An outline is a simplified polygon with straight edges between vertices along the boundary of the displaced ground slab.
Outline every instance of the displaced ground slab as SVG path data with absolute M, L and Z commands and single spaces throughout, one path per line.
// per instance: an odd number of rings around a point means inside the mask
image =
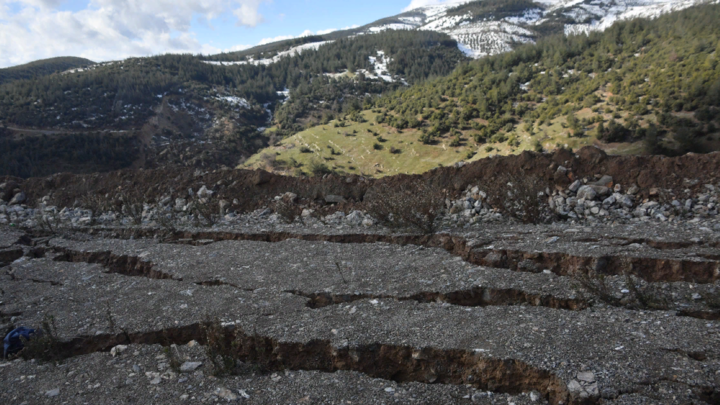
M 359 372 L 341 371 L 330 373 L 311 371 L 287 371 L 260 373 L 248 364 L 241 375 L 219 379 L 210 376 L 207 356 L 201 347 L 176 346 L 169 350 L 158 345 L 132 345 L 114 357 L 109 353 L 95 353 L 70 359 L 57 366 L 22 361 L 6 363 L 0 368 L 0 378 L 3 382 L 0 398 L 4 403 L 54 404 L 63 402 L 117 404 L 140 403 L 172 404 L 177 403 L 211 403 L 230 400 L 248 404 L 366 404 L 412 403 L 507 405 L 511 403 L 522 405 L 547 403 L 537 392 L 515 395 L 488 392 L 465 386 L 415 383 L 399 384 L 393 381 L 372 378 Z M 171 352 L 192 371 L 184 372 L 170 367 Z
M 23 232 L 14 229 L 6 228 L 2 228 L 0 231 L 0 267 L 23 256 L 23 250 L 19 243 L 24 234 Z
M 666 227 L 662 234 L 668 243 L 628 227 L 567 231 L 550 226 L 428 236 L 373 234 L 368 235 L 188 232 L 164 239 L 111 239 L 79 234 L 56 238 L 2 269 L 2 328 L 40 325 L 46 315 L 53 315 L 61 343 L 56 347 L 64 361 L 58 366 L 20 361 L 0 364 L 0 373 L 8 373 L 0 388 L 8 400 L 52 401 L 55 378 L 69 382 L 58 394 L 63 401 L 86 402 L 100 394 L 121 402 L 144 401 L 137 395 L 156 395 L 154 403 L 174 403 L 184 395 L 207 401 L 222 395 L 253 403 L 497 403 L 543 401 L 554 403 L 717 403 L 720 398 L 720 324 L 680 309 L 712 312 L 717 291 L 713 275 L 699 283 L 673 278 L 682 272 L 666 273 L 660 261 L 718 263 L 712 256 L 715 240 L 694 238 Z M 622 256 L 633 263 L 632 272 L 653 282 L 641 284 L 667 296 L 669 307 L 641 307 L 622 300 L 624 277 L 611 261 L 605 266 L 607 286 L 620 298 L 610 306 L 579 282 L 575 273 L 595 275 L 597 270 L 581 268 L 576 261 L 560 258 L 556 269 L 541 252 L 593 258 Z M 201 348 L 184 346 L 194 340 L 206 347 L 215 347 L 207 338 L 216 318 L 221 324 L 219 334 L 229 343 L 226 355 L 246 363 L 235 370 L 240 376 L 212 379 L 207 375 L 214 370 Z M 173 372 L 159 345 L 176 344 L 203 365 L 188 375 Z M 105 352 L 119 345 L 134 345 L 115 359 Z M 490 254 L 500 259 L 478 266 L 477 261 L 487 261 Z M 491 396 L 479 396 L 479 391 L 493 391 Z

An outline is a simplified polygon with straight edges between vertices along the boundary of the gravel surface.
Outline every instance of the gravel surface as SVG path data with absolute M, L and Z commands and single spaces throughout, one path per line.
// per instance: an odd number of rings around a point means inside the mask
M 253 403 L 483 403 L 488 404 L 565 403 L 717 403 L 720 397 L 720 326 L 717 315 L 718 236 L 661 224 L 644 229 L 630 225 L 583 228 L 540 226 L 489 227 L 481 232 L 452 232 L 427 238 L 379 233 L 355 234 L 251 230 L 247 232 L 187 231 L 160 238 L 119 238 L 128 234 L 118 229 L 98 235 L 76 233 L 50 239 L 29 235 L 32 248 L 16 244 L 21 235 L 0 230 L 6 249 L 20 248 L 25 255 L 1 269 L 0 325 L 6 332 L 17 326 L 39 327 L 47 315 L 55 320 L 59 361 L 23 360 L 0 362 L 0 398 L 7 403 L 157 403 L 234 401 Z M 230 375 L 218 377 L 205 349 L 222 348 L 236 363 Z M 688 281 L 693 271 L 708 277 Z M 631 263 L 629 270 L 614 266 L 618 263 Z M 608 258 L 603 267 L 597 258 Z

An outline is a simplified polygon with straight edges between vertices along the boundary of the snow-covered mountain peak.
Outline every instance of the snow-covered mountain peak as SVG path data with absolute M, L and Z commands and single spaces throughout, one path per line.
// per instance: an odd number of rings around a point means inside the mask
M 710 2 L 717 3 L 719 0 L 535 0 L 519 6 L 491 0 L 474 1 L 468 0 L 457 0 L 438 5 L 426 6 L 409 10 L 393 18 L 384 19 L 382 23 L 371 24 L 364 33 L 375 33 L 390 29 L 428 30 L 446 33 L 459 42 L 460 49 L 470 57 L 477 58 L 511 50 L 515 44 L 533 42 L 540 36 L 541 28 L 545 27 L 562 28 L 558 33 L 569 35 L 607 29 L 616 21 L 637 18 L 654 18 L 662 14 L 686 8 L 697 4 Z

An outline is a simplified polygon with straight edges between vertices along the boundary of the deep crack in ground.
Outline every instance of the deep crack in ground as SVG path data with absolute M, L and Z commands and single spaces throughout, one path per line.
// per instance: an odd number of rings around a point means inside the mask
M 677 312 L 591 306 L 585 296 L 574 294 L 569 275 L 579 272 L 612 275 L 630 273 L 659 285 L 672 281 L 704 294 L 717 277 L 717 263 L 700 243 L 656 244 L 616 236 L 618 254 L 607 253 L 615 244 L 597 236 L 545 242 L 554 236 L 531 239 L 528 233 L 512 238 L 471 235 L 331 235 L 284 232 L 197 232 L 177 233 L 164 243 L 146 239 L 105 240 L 92 236 L 75 240 L 57 239 L 10 265 L 14 279 L 3 292 L 3 311 L 37 325 L 42 314 L 55 313 L 60 325 L 59 351 L 65 359 L 83 360 L 121 345 L 186 345 L 194 340 L 212 348 L 207 332 L 211 317 L 221 319 L 227 356 L 273 373 L 283 371 L 355 372 L 387 381 L 472 387 L 522 397 L 533 390 L 552 403 L 622 403 L 623 396 L 649 396 L 653 392 L 684 387 L 683 398 L 717 404 L 717 376 L 720 372 L 716 312 L 689 307 Z M 148 231 L 133 231 L 135 238 L 152 235 Z

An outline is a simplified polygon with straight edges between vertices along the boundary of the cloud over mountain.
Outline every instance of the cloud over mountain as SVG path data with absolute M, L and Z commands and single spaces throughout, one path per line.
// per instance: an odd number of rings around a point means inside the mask
M 0 66 L 8 66 L 62 54 L 79 56 L 95 60 L 107 60 L 169 52 L 216 52 L 221 50 L 199 42 L 190 29 L 194 18 L 208 23 L 226 13 L 231 13 L 237 20 L 236 25 L 253 27 L 261 23 L 263 18 L 259 11 L 260 5 L 272 0 L 91 0 L 86 8 L 76 11 L 59 10 L 62 0 L 0 0 L 0 56 Z

